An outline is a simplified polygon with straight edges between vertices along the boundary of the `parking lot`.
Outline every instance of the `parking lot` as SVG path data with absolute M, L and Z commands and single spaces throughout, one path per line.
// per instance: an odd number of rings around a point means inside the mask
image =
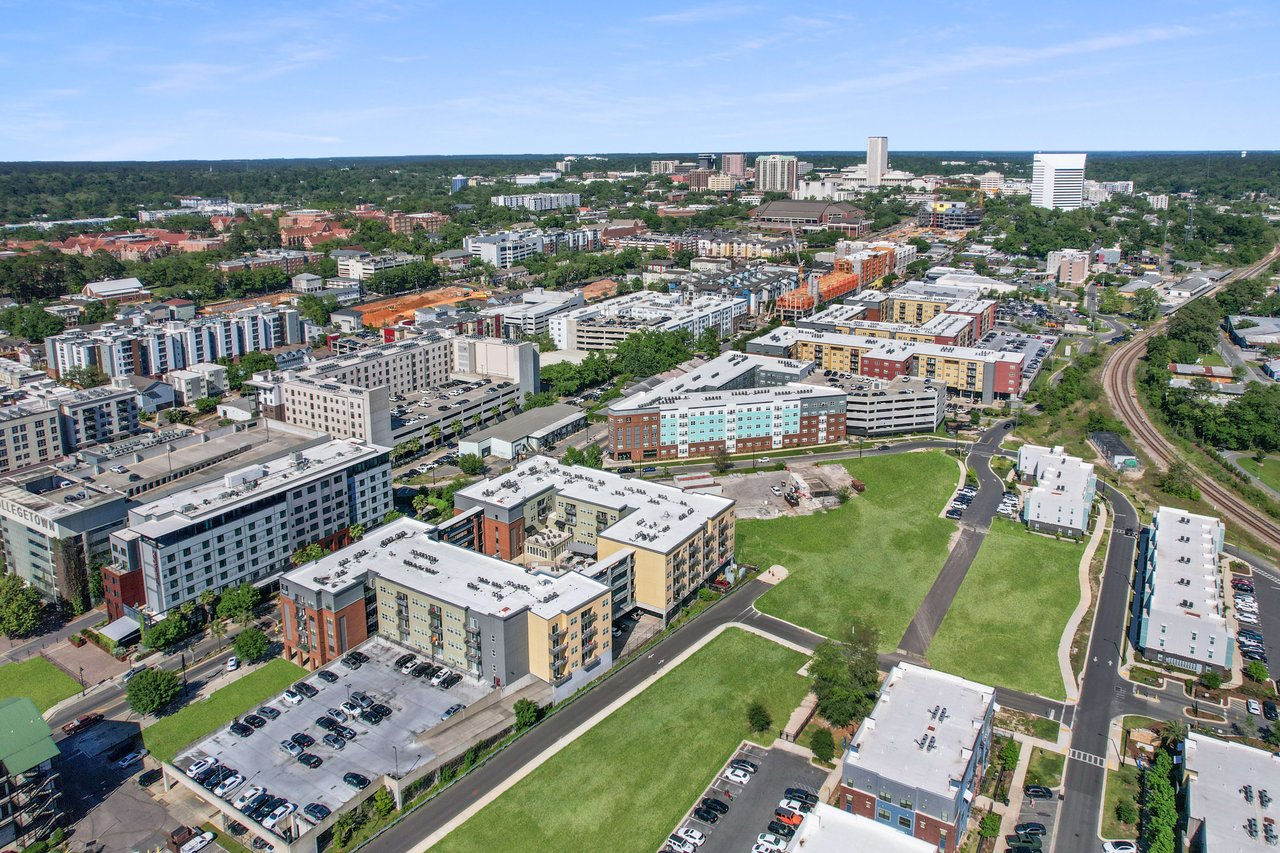
M 734 757 L 747 759 L 759 768 L 745 785 L 724 779 L 725 767 L 721 769 L 703 796 L 718 799 L 730 807 L 713 825 L 689 815 L 680 825 L 694 828 L 706 835 L 706 841 L 698 853 L 740 853 L 751 850 L 759 834 L 765 832 L 788 787 L 802 788 L 816 795 L 827 776 L 827 772 L 811 765 L 806 757 L 781 749 L 766 749 L 752 744 L 739 749 Z
M 1270 574 L 1255 570 L 1248 576 L 1232 574 L 1229 579 L 1245 577 L 1253 583 L 1254 618 L 1258 620 L 1257 624 L 1240 620 L 1240 614 L 1236 612 L 1240 602 L 1233 609 L 1232 616 L 1238 628 L 1263 634 L 1263 662 L 1269 664 L 1270 659 L 1280 654 L 1277 644 L 1280 640 L 1280 581 Z M 1242 647 L 1242 666 L 1247 665 L 1249 659 L 1244 656 Z M 1234 600 L 1238 593 L 1228 590 Z
M 239 737 L 224 728 L 178 756 L 173 763 L 183 772 L 196 760 L 211 756 L 245 776 L 245 782 L 226 795 L 228 800 L 256 785 L 301 807 L 318 802 L 334 812 L 361 793 L 343 781 L 344 774 L 354 771 L 370 779 L 374 786 L 383 774 L 405 774 L 435 754 L 417 744 L 420 735 L 440 725 L 443 712 L 455 704 L 471 705 L 493 689 L 469 677 L 447 690 L 431 686 L 427 680 L 402 674 L 392 663 L 407 651 L 379 637 L 359 648 L 372 659 L 355 671 L 338 662 L 325 668 L 339 678 L 330 685 L 313 673 L 304 680 L 318 691 L 314 698 L 304 698 L 295 706 L 278 697 L 265 704 L 279 713 L 247 737 Z M 315 723 L 329 709 L 338 709 L 356 691 L 392 708 L 392 714 L 376 726 L 355 718 L 342 723 L 357 732 L 340 751 L 323 742 L 325 731 Z M 299 732 L 316 740 L 306 751 L 324 762 L 312 770 L 281 749 L 280 744 Z M 220 802 L 211 792 L 202 790 L 201 796 L 212 802 Z
M 979 345 L 983 347 L 1011 353 L 1021 353 L 1024 357 L 1023 375 L 1024 387 L 1028 387 L 1042 368 L 1046 360 L 1059 340 L 1056 336 L 1049 334 L 1037 334 L 1033 335 L 1009 330 L 998 329 L 990 332 L 980 340 Z
M 1035 823 L 1044 824 L 1045 832 L 1043 843 L 1043 849 L 1052 851 L 1056 821 L 1062 800 L 1057 796 L 1047 799 L 1035 799 L 1027 797 L 1024 792 L 1018 816 L 1017 824 Z M 1010 836 L 1005 839 L 1012 846 L 1017 840 L 1016 836 Z

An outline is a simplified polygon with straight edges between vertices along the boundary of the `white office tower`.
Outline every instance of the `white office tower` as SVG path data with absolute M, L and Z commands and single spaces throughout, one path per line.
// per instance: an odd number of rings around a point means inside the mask
M 765 155 L 755 158 L 755 188 L 762 192 L 793 192 L 797 185 L 797 157 L 789 155 Z
M 870 187 L 880 187 L 884 175 L 888 170 L 888 144 L 887 137 L 879 136 L 870 136 L 867 143 L 867 154 L 866 185 Z
M 1033 172 L 1031 198 L 1032 205 L 1043 208 L 1068 210 L 1082 207 L 1084 202 L 1084 188 L 1085 154 L 1037 154 L 1033 157 Z

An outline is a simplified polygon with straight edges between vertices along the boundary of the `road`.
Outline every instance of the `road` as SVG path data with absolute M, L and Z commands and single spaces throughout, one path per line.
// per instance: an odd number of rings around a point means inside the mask
M 1180 457 L 1151 421 L 1139 402 L 1136 381 L 1137 364 L 1145 353 L 1147 340 L 1163 330 L 1168 321 L 1166 317 L 1136 335 L 1132 341 L 1114 350 L 1103 366 L 1102 375 L 1103 386 L 1114 411 L 1131 430 L 1133 437 L 1158 466 L 1166 468 Z M 1280 524 L 1210 477 L 1199 474 L 1193 465 L 1192 472 L 1197 486 L 1206 500 L 1230 523 L 1239 526 L 1274 548 L 1280 548 Z M 1234 272 L 1207 296 L 1231 281 L 1256 275 L 1280 255 L 1279 246 L 1253 266 Z

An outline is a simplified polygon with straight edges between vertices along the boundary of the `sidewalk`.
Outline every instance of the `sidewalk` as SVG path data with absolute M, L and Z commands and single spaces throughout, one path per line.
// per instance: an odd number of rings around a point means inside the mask
M 1100 508 L 1093 534 L 1079 562 L 1079 578 L 1081 597 L 1061 636 L 1058 651 L 1060 671 L 1066 691 L 1068 701 L 1076 701 L 1079 697 L 1079 686 L 1071 664 L 1071 646 L 1080 624 L 1093 602 L 1093 595 L 1090 583 L 1090 569 L 1093 558 L 1102 540 L 1104 532 L 1107 528 L 1109 517 L 1108 506 L 1104 501 L 1099 504 Z M 1099 583 L 1099 596 L 1101 591 L 1101 583 Z
M 105 617 L 105 612 L 100 607 L 76 617 L 54 631 L 31 638 L 31 639 L 15 645 L 11 641 L 9 647 L 0 653 L 0 664 L 24 660 L 39 654 L 45 649 L 55 646 L 85 628 L 90 628 Z

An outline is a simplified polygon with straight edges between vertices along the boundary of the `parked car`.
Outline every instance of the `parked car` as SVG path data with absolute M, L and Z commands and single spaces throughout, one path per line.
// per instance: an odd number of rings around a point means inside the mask
M 1024 792 L 1027 797 L 1033 799 L 1052 799 L 1054 795 L 1052 791 L 1048 787 L 1040 785 L 1025 785 Z
M 233 655 L 227 659 L 226 666 L 226 671 L 229 672 L 239 669 L 240 663 L 237 656 Z
M 311 685 L 305 682 L 298 682 L 293 687 L 294 690 L 307 698 L 313 698 L 318 694 L 318 690 Z
M 307 816 L 318 822 L 324 820 L 331 814 L 331 810 L 322 804 L 313 802 L 304 806 L 303 811 Z
M 195 778 L 203 772 L 210 768 L 219 765 L 219 760 L 213 757 L 206 757 L 195 761 L 185 771 L 189 778 Z
M 247 805 L 261 795 L 265 795 L 266 791 L 264 787 L 255 785 L 238 795 L 232 804 L 235 809 L 243 811 Z
M 432 671 L 432 667 L 431 664 L 424 662 L 418 662 L 410 672 L 411 677 L 419 678 L 423 677 Z
M 350 694 L 350 700 L 356 703 L 362 709 L 366 710 L 374 704 L 374 700 L 362 691 L 355 691 Z
M 343 782 L 349 786 L 358 790 L 364 789 L 370 784 L 370 780 L 361 774 L 353 772 L 349 772 L 343 775 Z
M 789 787 L 783 792 L 786 798 L 810 804 L 815 806 L 819 801 L 818 796 L 803 788 Z
M 798 812 L 788 808 L 776 807 L 774 813 L 774 817 L 783 823 L 794 826 L 799 826 L 803 820 L 803 816 Z
M 1118 840 L 1116 841 L 1108 841 L 1103 843 L 1103 849 L 1104 853 L 1136 853 L 1138 848 L 1134 841 L 1124 840 Z
M 259 729 L 265 726 L 268 721 L 258 714 L 249 714 L 244 717 L 243 722 L 251 726 L 256 729 Z
M 353 670 L 358 669 L 362 666 L 362 662 L 352 655 L 348 655 L 341 659 L 341 663 L 348 668 Z
M 331 684 L 337 682 L 339 678 L 336 674 L 331 671 L 326 670 L 322 670 L 317 673 L 317 677 L 324 682 Z
M 749 774 L 741 770 L 730 768 L 723 773 L 723 778 L 731 782 L 743 785 L 748 784 L 751 778 Z
M 144 748 L 129 753 L 116 762 L 119 768 L 126 768 L 150 754 L 148 749 Z
M 697 847 L 690 842 L 673 834 L 665 842 L 665 849 L 674 853 L 696 853 Z
M 324 735 L 322 739 L 323 743 L 336 750 L 340 751 L 345 748 L 346 742 L 341 736 L 331 732 Z
M 255 730 L 253 727 L 237 721 L 232 723 L 228 729 L 231 733 L 243 738 L 248 737 L 253 734 Z
M 303 752 L 302 747 L 290 740 L 285 740 L 280 742 L 279 747 L 280 750 L 295 758 Z
M 403 664 L 398 668 L 401 673 L 406 675 L 410 674 L 417 663 L 416 658 L 411 656 L 410 659 Z
M 329 716 L 321 716 L 316 719 L 316 725 L 324 731 L 329 732 L 333 730 L 338 724 L 338 722 Z
M 315 739 L 309 735 L 304 733 L 299 732 L 293 734 L 289 740 L 305 749 L 310 747 L 315 744 Z
M 773 818 L 769 823 L 766 828 L 768 832 L 779 836 L 789 840 L 794 836 L 795 832 L 794 827 Z
M 157 768 L 144 771 L 137 779 L 137 783 L 141 788 L 146 788 L 158 781 L 163 777 L 163 771 Z
M 282 700 L 288 704 L 293 706 L 300 705 L 303 700 L 302 696 L 290 689 L 286 689 L 282 694 Z
M 719 799 L 711 797 L 704 797 L 700 802 L 700 807 L 706 808 L 724 815 L 729 811 L 729 805 Z
M 214 794 L 224 798 L 231 792 L 241 785 L 246 781 L 245 777 L 239 773 L 234 773 L 222 781 L 214 788 Z
M 693 818 L 708 824 L 714 824 L 719 820 L 720 814 L 713 810 L 699 806 L 692 811 Z
M 376 713 L 384 719 L 392 715 L 392 710 L 388 705 L 381 703 L 375 703 L 370 710 Z
M 440 686 L 443 681 L 451 674 L 451 671 L 447 669 L 442 669 L 431 678 L 430 682 L 432 686 Z
M 1280 719 L 1280 709 L 1274 701 L 1270 700 L 1263 701 L 1263 714 L 1265 718 L 1270 721 L 1275 721 Z
M 265 818 L 261 821 L 262 825 L 265 829 L 272 829 L 279 823 L 296 810 L 296 806 L 292 803 L 286 801 L 278 806 Z
M 696 847 L 700 847 L 706 842 L 707 838 L 706 834 L 695 828 L 686 826 L 681 828 L 676 831 L 675 835 L 683 840 L 692 844 Z
M 310 769 L 315 769 L 321 766 L 323 761 L 320 757 L 308 752 L 305 752 L 297 757 L 299 762 Z
M 441 720 L 447 720 L 461 711 L 465 708 L 465 705 L 458 703 L 449 707 L 441 716 Z
M 735 769 L 740 770 L 749 774 L 754 774 L 759 768 L 757 764 L 746 759 L 740 758 L 734 758 L 729 763 L 729 767 Z
M 448 675 L 439 685 L 442 689 L 449 689 L 462 681 L 462 675 L 458 673 L 454 672 Z
M 1043 823 L 1035 822 L 1028 822 L 1015 825 L 1014 832 L 1018 835 L 1046 835 L 1047 829 Z
M 215 833 L 211 831 L 205 831 L 188 840 L 180 846 L 179 853 L 198 853 L 210 845 L 213 841 L 215 837 Z
M 382 721 L 382 716 L 371 710 L 365 710 L 360 713 L 358 719 L 367 724 L 373 726 L 379 725 Z
M 62 726 L 62 729 L 65 735 L 72 735 L 89 727 L 101 721 L 104 718 L 102 713 L 92 713 L 83 715 L 74 720 Z
M 347 741 L 353 740 L 356 736 L 357 732 L 348 726 L 340 725 L 333 731 Z
M 770 832 L 760 833 L 757 837 L 757 844 L 763 844 L 778 849 L 784 849 L 787 844 L 787 839 L 779 835 Z
M 276 719 L 280 716 L 280 712 L 272 706 L 267 705 L 259 708 L 257 713 L 268 720 L 272 720 Z

